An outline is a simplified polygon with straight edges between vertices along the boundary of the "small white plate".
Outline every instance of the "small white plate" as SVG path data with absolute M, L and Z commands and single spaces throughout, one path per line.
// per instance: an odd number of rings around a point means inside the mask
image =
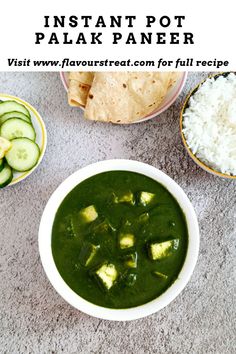
M 130 124 L 140 123 L 158 116 L 159 115 L 168 109 L 176 100 L 181 93 L 185 84 L 187 77 L 187 72 L 182 72 L 175 84 L 172 87 L 168 92 L 164 99 L 162 103 L 156 110 L 145 117 L 144 118 Z M 60 72 L 60 77 L 64 87 L 66 91 L 68 91 L 69 83 L 68 72 Z
M 24 172 L 18 172 L 14 171 L 13 174 L 13 179 L 11 183 L 8 186 L 13 185 L 23 180 L 31 174 L 38 166 L 41 162 L 44 155 L 46 149 L 47 139 L 47 135 L 45 125 L 42 118 L 33 106 L 17 97 L 6 94 L 0 94 L 0 99 L 1 101 L 12 100 L 24 105 L 29 111 L 31 115 L 31 117 L 32 123 L 36 133 L 36 143 L 37 143 L 39 147 L 41 152 L 40 157 L 37 164 L 31 170 Z

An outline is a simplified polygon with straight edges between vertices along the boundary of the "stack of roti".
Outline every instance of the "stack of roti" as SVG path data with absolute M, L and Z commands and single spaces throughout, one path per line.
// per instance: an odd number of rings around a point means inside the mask
M 168 91 L 175 83 L 179 75 L 177 72 L 88 72 L 71 72 L 69 75 L 69 80 L 68 101 L 71 106 L 83 107 L 85 110 L 84 114 L 87 119 L 99 121 L 123 124 L 133 123 L 143 118 L 153 112 L 160 106 Z

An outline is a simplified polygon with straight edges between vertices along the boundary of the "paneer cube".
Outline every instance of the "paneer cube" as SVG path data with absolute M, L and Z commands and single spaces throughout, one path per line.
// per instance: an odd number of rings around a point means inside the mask
M 149 192 L 143 191 L 140 194 L 139 202 L 144 206 L 146 206 L 151 203 L 151 202 L 155 196 L 155 194 Z
M 85 222 L 88 223 L 90 223 L 94 221 L 98 216 L 98 214 L 94 205 L 91 205 L 85 208 L 80 211 L 80 214 Z
M 118 276 L 118 273 L 114 265 L 113 264 L 105 263 L 96 271 L 96 274 L 99 279 L 105 288 L 108 290 L 113 286 Z
M 152 260 L 160 260 L 168 256 L 176 250 L 178 250 L 177 249 L 179 245 L 179 239 L 175 239 L 171 240 L 158 243 L 153 243 L 149 245 L 149 255 Z
M 119 196 L 114 195 L 114 202 L 117 203 L 127 203 L 133 205 L 135 204 L 135 201 L 133 193 L 130 191 L 127 192 Z
M 129 233 L 121 233 L 119 236 L 119 244 L 121 249 L 125 249 L 128 248 L 133 247 L 135 242 L 135 238 L 133 234 Z

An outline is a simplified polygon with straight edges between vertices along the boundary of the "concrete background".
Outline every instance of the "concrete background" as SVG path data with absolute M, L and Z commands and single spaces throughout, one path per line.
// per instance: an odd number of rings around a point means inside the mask
M 204 73 L 190 73 L 182 95 L 168 111 L 152 121 L 130 126 L 114 126 L 85 121 L 80 110 L 68 107 L 65 93 L 58 74 L 54 73 L 0 73 L 0 91 L 18 96 L 34 105 L 45 121 L 48 133 L 48 146 L 44 160 L 36 172 L 27 179 L 13 187 L 0 190 L 0 353 L 16 354 L 21 353 L 110 353 L 114 354 L 171 353 L 177 354 L 190 353 L 236 353 L 236 253 L 235 247 L 236 225 L 236 187 L 235 182 L 212 176 L 197 167 L 189 158 L 181 142 L 179 131 L 179 111 L 184 98 L 191 87 L 208 74 Z M 48 281 L 42 268 L 38 253 L 37 234 L 41 215 L 49 197 L 59 184 L 68 176 L 81 167 L 96 161 L 110 158 L 129 158 L 149 163 L 161 169 L 173 178 L 186 192 L 195 207 L 199 220 L 201 232 L 201 242 L 199 259 L 194 273 L 186 288 L 169 306 L 158 313 L 141 320 L 116 323 L 90 317 L 72 308 L 57 294 Z

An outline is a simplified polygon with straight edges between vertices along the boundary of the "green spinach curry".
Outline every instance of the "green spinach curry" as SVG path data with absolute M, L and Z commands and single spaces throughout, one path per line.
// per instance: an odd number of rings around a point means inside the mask
M 55 263 L 59 272 L 64 280 L 72 290 L 88 301 L 104 307 L 120 309 L 133 307 L 147 303 L 160 295 L 176 280 L 185 260 L 188 242 L 188 233 L 184 214 L 174 197 L 160 184 L 152 179 L 140 174 L 126 171 L 112 171 L 99 174 L 87 179 L 75 187 L 64 199 L 57 212 L 53 226 L 52 237 L 52 250 Z

